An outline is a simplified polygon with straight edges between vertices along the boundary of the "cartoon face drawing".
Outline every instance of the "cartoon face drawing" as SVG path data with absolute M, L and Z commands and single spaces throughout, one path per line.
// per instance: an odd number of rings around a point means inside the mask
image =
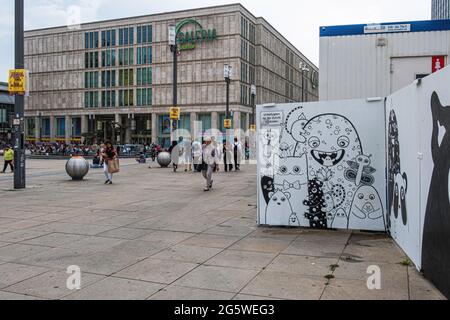
M 298 119 L 291 125 L 289 133 L 292 135 L 293 139 L 299 143 L 304 143 L 306 142 L 305 131 L 304 129 L 308 121 L 307 122 L 306 116 L 302 113 Z
M 283 186 L 283 190 L 287 190 L 291 189 L 300 190 L 302 186 L 307 184 L 307 164 L 306 155 L 299 157 L 287 157 L 283 158 L 276 154 L 274 158 L 275 178 L 275 184 L 278 186 Z
M 355 158 L 362 153 L 362 148 L 359 136 L 353 124 L 346 118 L 340 115 L 334 114 L 324 114 L 311 119 L 305 126 L 305 133 L 306 143 L 305 150 L 309 155 L 309 163 L 312 167 L 317 169 L 324 166 L 329 168 L 334 167 L 340 164 L 345 160 L 349 161 Z
M 292 207 L 290 202 L 291 194 L 287 192 L 284 192 L 280 190 L 275 191 L 270 193 L 270 199 L 268 204 L 266 210 L 265 220 L 267 225 L 281 226 L 286 224 L 286 222 L 291 216 L 293 212 Z
M 402 175 L 398 174 L 395 176 L 394 189 L 394 197 L 392 207 L 394 214 L 395 219 L 399 218 L 399 213 L 401 210 L 402 217 L 402 221 L 405 226 L 407 225 L 407 216 L 406 195 L 408 187 L 407 175 L 405 173 Z
M 285 158 L 287 157 L 291 157 L 292 155 L 293 150 L 295 146 L 293 145 L 289 145 L 286 143 L 282 143 L 280 146 L 280 153 L 281 157 Z
M 370 224 L 373 230 L 385 230 L 384 215 L 383 206 L 379 195 L 377 191 L 373 187 L 369 186 L 361 186 L 357 191 L 353 200 L 350 213 L 349 222 L 349 229 L 364 229 L 364 224 Z
M 370 186 L 374 184 L 375 180 L 372 174 L 377 170 L 371 167 L 371 156 L 359 155 L 352 161 L 347 161 L 349 168 L 345 172 L 345 178 L 350 181 L 354 182 L 356 186 L 362 185 Z
M 300 222 L 296 213 L 292 213 L 289 219 L 289 226 L 292 227 L 299 227 L 301 226 Z
M 332 217 L 330 228 L 335 229 L 347 229 L 348 223 L 348 218 L 346 213 L 345 210 L 341 209 L 338 209 L 333 215 L 333 219 Z
M 327 214 L 324 210 L 325 206 L 326 207 L 323 190 L 323 183 L 316 179 L 309 181 L 308 186 L 308 198 L 304 201 L 304 205 L 310 209 L 305 214 L 306 218 L 309 219 L 311 228 L 325 229 L 328 227 L 327 222 Z

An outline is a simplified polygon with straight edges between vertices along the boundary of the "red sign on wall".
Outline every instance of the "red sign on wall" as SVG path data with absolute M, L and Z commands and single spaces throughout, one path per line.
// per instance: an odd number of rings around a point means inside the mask
M 432 73 L 434 73 L 444 68 L 445 66 L 445 56 L 433 56 L 432 59 Z

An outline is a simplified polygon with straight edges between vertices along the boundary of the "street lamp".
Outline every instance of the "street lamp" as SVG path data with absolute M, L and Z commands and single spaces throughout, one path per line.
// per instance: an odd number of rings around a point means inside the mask
M 302 102 L 305 102 L 305 95 L 304 78 L 304 74 L 305 72 L 309 72 L 310 70 L 305 62 L 301 61 L 299 66 L 302 74 Z
M 171 25 L 168 28 L 168 38 L 170 49 L 173 54 L 173 108 L 177 108 L 177 103 L 178 105 L 177 98 L 177 73 L 178 51 L 178 47 L 176 39 L 177 36 L 176 27 L 177 26 Z M 171 118 L 170 123 L 171 140 L 173 140 L 173 121 Z
M 230 88 L 229 90 L 232 74 L 232 66 L 227 64 L 225 64 L 224 67 L 224 78 L 226 82 L 226 118 L 227 126 L 224 127 L 230 126 L 229 127 L 224 129 L 231 129 L 230 122 L 230 110 L 229 106 L 230 102 L 229 100 Z
M 252 104 L 253 113 L 252 118 L 252 129 L 255 130 L 256 126 L 256 118 L 255 114 L 256 112 L 256 89 L 257 91 L 256 85 L 251 85 L 251 88 Z

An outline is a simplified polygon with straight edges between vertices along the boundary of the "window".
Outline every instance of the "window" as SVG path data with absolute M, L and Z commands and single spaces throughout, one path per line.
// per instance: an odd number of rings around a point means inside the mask
M 102 71 L 102 87 L 104 88 L 115 87 L 116 83 L 115 79 L 116 75 L 116 71 L 114 70 L 110 70 L 106 71 Z
M 102 67 L 107 67 L 116 66 L 116 53 L 114 49 L 110 50 L 102 51 Z
M 56 120 L 57 126 L 56 135 L 59 137 L 65 137 L 65 131 L 66 127 L 65 122 L 65 118 L 57 118 Z
M 247 83 L 248 83 L 248 76 L 249 66 L 245 63 L 241 63 L 241 81 Z
M 137 27 L 137 43 L 140 44 L 147 43 L 151 43 L 152 41 L 152 26 L 150 25 L 146 26 L 141 26 Z
M 97 107 L 99 106 L 99 102 L 98 100 L 99 96 L 97 91 L 88 91 L 90 92 L 85 92 L 85 107 L 88 108 L 92 108 Z
M 119 66 L 129 65 L 133 65 L 134 63 L 134 49 L 132 48 L 126 48 L 122 49 L 119 49 Z
M 120 107 L 127 106 L 133 106 L 134 104 L 134 99 L 133 95 L 134 91 L 132 90 L 119 90 L 119 105 Z
M 248 60 L 248 53 L 249 49 L 248 42 L 246 42 L 246 41 L 242 39 L 241 42 L 241 58 L 245 60 Z
M 85 49 L 89 49 L 98 48 L 99 46 L 99 36 L 98 32 L 86 32 L 85 35 Z
M 108 90 L 106 91 L 102 91 L 101 96 L 101 103 L 102 107 L 115 107 L 116 105 L 116 99 L 115 94 L 117 93 L 113 90 Z
M 98 62 L 99 53 L 97 52 L 88 52 L 86 53 L 85 54 L 85 68 L 98 68 L 99 66 L 99 60 Z
M 141 47 L 137 48 L 137 65 L 151 64 L 152 62 L 152 47 L 150 46 L 146 47 Z
M 86 72 L 85 75 L 85 88 L 98 88 L 98 84 L 99 84 L 98 80 L 99 72 Z
M 119 45 L 133 45 L 134 43 L 134 29 L 132 26 L 131 28 L 127 28 L 119 29 Z
M 119 86 L 132 86 L 134 82 L 134 70 L 132 69 L 122 69 L 124 70 L 119 70 Z
M 138 86 L 143 85 L 151 85 L 152 83 L 152 68 L 150 67 L 146 68 L 138 68 L 137 71 L 137 84 Z
M 101 34 L 102 47 L 111 47 L 116 45 L 116 30 L 105 30 L 107 31 L 102 31 Z
M 141 89 L 137 89 L 137 106 L 151 106 L 152 104 L 152 89 L 150 88 L 139 88 Z

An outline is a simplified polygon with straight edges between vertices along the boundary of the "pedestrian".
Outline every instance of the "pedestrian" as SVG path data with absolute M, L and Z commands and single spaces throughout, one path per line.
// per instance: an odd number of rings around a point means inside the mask
M 242 153 L 243 149 L 242 148 L 242 144 L 239 142 L 237 137 L 234 138 L 234 143 L 233 147 L 234 151 L 234 157 L 235 169 L 236 171 L 240 171 L 240 164 L 242 157 Z
M 102 151 L 102 158 L 104 162 L 103 166 L 105 175 L 107 180 L 106 179 L 105 184 L 113 184 L 113 174 L 109 172 L 109 163 L 113 160 L 117 158 L 117 152 L 114 148 L 111 142 L 107 141 L 103 150 Z
M 224 138 L 223 143 L 223 150 L 224 164 L 225 172 L 231 171 L 233 170 L 232 159 L 232 155 L 230 143 L 226 140 Z
M 186 140 L 182 141 L 182 146 L 183 160 L 185 168 L 185 172 L 192 172 L 192 145 L 190 141 L 189 140 Z
M 180 155 L 180 148 L 177 141 L 173 141 L 171 146 L 168 151 L 171 155 L 171 158 L 173 166 L 173 170 L 176 174 L 178 167 Z
M 8 145 L 7 145 L 4 151 L 4 167 L 2 173 L 5 173 L 8 166 L 9 164 L 12 173 L 13 171 L 14 173 L 14 163 L 13 165 L 14 159 L 14 150 L 10 148 L 12 147 Z
M 202 144 L 198 141 L 194 141 L 192 145 L 192 153 L 193 159 L 194 169 L 196 172 L 200 172 L 201 170 L 201 166 L 202 162 L 201 157 L 202 159 Z
M 213 186 L 213 172 L 219 172 L 219 164 L 218 151 L 212 142 L 212 138 L 205 138 L 203 147 L 202 156 L 202 174 L 206 181 L 206 185 L 204 189 L 205 192 L 210 191 Z

